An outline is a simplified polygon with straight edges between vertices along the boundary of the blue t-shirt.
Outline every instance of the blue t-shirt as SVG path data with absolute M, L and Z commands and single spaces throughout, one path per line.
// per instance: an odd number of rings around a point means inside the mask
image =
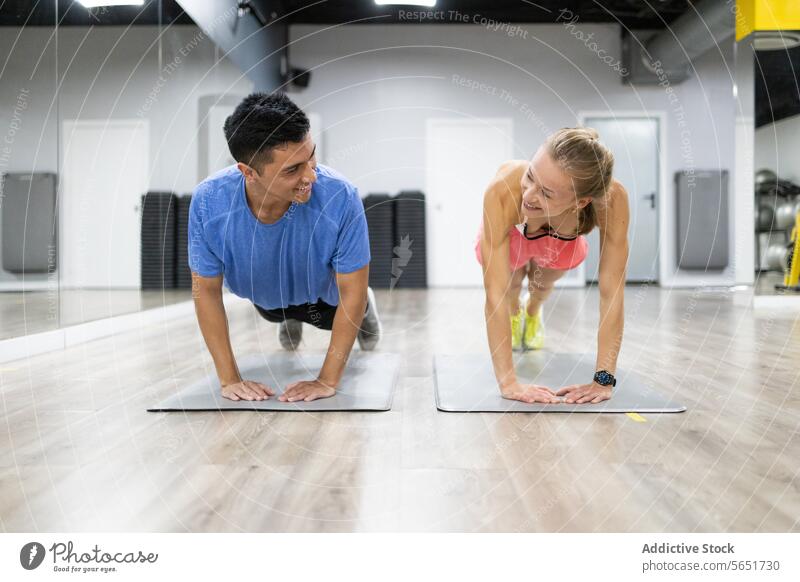
M 190 204 L 189 231 L 189 263 L 192 271 L 204 277 L 213 277 L 223 274 L 225 285 L 234 293 L 265 309 L 271 309 L 321 301 L 338 306 L 339 298 L 335 273 L 349 273 L 362 268 L 370 262 L 368 231 L 363 205 L 355 187 L 336 171 L 322 165 L 317 165 L 317 180 L 313 185 L 309 201 L 305 204 L 293 203 L 282 217 L 273 224 L 264 224 L 257 219 L 247 204 L 244 177 L 234 164 L 210 176 L 196 187 Z

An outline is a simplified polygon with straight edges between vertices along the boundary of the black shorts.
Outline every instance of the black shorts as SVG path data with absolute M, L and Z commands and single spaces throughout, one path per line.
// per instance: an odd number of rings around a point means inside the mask
M 259 314 L 268 321 L 278 323 L 288 319 L 292 319 L 307 323 L 322 330 L 332 330 L 333 322 L 337 306 L 330 305 L 323 301 L 319 301 L 313 304 L 291 305 L 287 307 L 267 310 L 257 305 L 255 307 Z

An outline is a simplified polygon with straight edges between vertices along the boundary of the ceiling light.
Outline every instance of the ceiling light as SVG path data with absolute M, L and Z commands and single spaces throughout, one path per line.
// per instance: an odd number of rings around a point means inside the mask
M 145 0 L 78 0 L 78 2 L 86 8 L 92 8 L 108 6 L 142 6 Z
M 412 5 L 419 6 L 434 7 L 436 3 L 436 0 L 375 0 L 376 5 Z
M 753 44 L 755 49 L 759 51 L 780 50 L 786 50 L 800 46 L 800 31 L 757 31 L 754 36 Z

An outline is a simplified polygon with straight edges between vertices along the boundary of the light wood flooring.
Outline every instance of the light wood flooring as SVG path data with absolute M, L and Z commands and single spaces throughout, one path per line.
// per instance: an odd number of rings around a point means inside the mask
M 793 313 L 753 313 L 749 291 L 730 293 L 629 286 L 626 290 L 626 332 L 619 366 L 635 369 L 662 390 L 675 393 L 689 408 L 682 414 L 645 414 L 643 423 L 623 414 L 458 414 L 437 412 L 433 398 L 432 353 L 487 353 L 481 289 L 377 292 L 385 333 L 379 350 L 401 353 L 404 361 L 392 411 L 380 413 L 147 413 L 144 408 L 212 370 L 195 321 L 191 317 L 0 366 L 0 531 L 307 531 L 756 532 L 800 532 L 800 322 Z M 548 350 L 595 351 L 598 289 L 557 289 L 545 307 Z M 260 319 L 250 305 L 238 303 L 229 309 L 235 351 L 239 354 L 278 350 L 275 326 Z M 324 351 L 328 334 L 305 327 L 305 350 Z

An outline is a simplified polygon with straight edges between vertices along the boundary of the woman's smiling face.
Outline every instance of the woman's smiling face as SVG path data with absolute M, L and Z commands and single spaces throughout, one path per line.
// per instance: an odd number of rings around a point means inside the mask
M 521 181 L 522 197 L 521 212 L 525 217 L 540 218 L 560 215 L 566 211 L 585 206 L 590 200 L 578 200 L 575 195 L 571 178 L 565 171 L 561 169 L 542 145 L 534 155 Z

